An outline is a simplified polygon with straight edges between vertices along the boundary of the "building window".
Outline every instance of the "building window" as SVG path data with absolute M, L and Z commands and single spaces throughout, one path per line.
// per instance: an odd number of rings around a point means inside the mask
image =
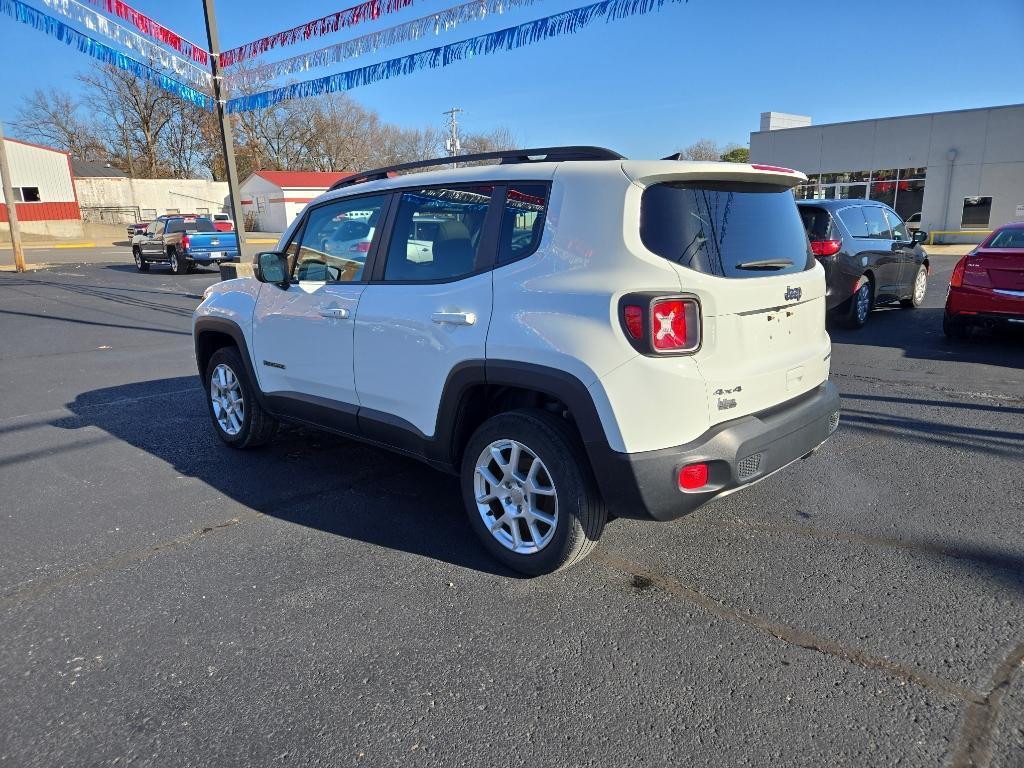
M 16 202 L 40 202 L 41 199 L 38 187 L 13 187 L 12 190 L 14 198 Z
M 989 224 L 991 209 L 992 197 L 988 196 L 964 197 L 961 227 L 965 229 L 970 228 L 988 228 Z

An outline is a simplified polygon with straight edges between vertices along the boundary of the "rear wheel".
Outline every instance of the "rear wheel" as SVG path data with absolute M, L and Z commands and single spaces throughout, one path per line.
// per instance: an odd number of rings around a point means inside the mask
M 180 256 L 175 248 L 171 248 L 169 251 L 169 259 L 171 271 L 174 274 L 179 275 L 184 274 L 190 271 L 190 264 L 184 257 Z
M 900 305 L 905 308 L 915 308 L 920 307 L 923 303 L 927 289 L 927 270 L 923 265 L 919 265 L 912 287 L 912 294 L 910 298 L 901 300 Z
M 843 324 L 850 328 L 862 328 L 866 323 L 874 304 L 873 285 L 867 276 L 862 276 L 859 281 L 849 303 L 848 309 L 842 319 Z
M 205 378 L 208 408 L 215 430 L 220 438 L 231 447 L 240 448 L 254 447 L 269 441 L 277 430 L 278 421 L 262 408 L 254 395 L 254 385 L 249 379 L 239 353 L 234 347 L 224 347 L 215 352 L 208 363 Z
M 494 416 L 479 427 L 467 444 L 463 458 L 461 476 L 464 499 L 470 524 L 488 551 L 508 568 L 530 576 L 542 575 L 572 566 L 587 556 L 601 535 L 607 515 L 579 438 L 565 420 L 539 410 L 518 410 Z
M 133 257 L 138 271 L 143 272 L 148 272 L 150 264 L 142 257 L 140 249 L 136 247 L 137 248 L 133 248 Z

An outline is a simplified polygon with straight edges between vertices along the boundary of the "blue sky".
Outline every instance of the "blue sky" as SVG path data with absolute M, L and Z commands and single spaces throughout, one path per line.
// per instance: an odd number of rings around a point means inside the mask
M 660 157 L 703 137 L 745 144 L 764 110 L 810 114 L 816 123 L 1024 102 L 1024 3 L 1019 0 L 888 0 L 691 0 L 686 4 L 668 4 L 660 12 L 608 24 L 600 23 L 574 35 L 432 71 L 418 73 L 351 91 L 352 97 L 378 111 L 384 120 L 407 126 L 443 123 L 441 112 L 455 105 L 466 110 L 461 122 L 468 132 L 506 125 L 523 145 L 594 144 L 609 146 L 631 157 Z M 47 36 L 0 15 L 0 71 L 6 72 L 0 119 L 11 121 L 22 98 L 36 88 L 75 88 L 74 73 L 93 67 L 95 62 Z M 222 43 L 226 49 L 355 4 L 344 0 L 308 0 L 284 4 L 278 0 L 217 0 Z M 311 78 L 482 33 L 580 5 L 583 1 L 545 0 L 526 9 L 466 25 L 420 43 L 397 46 L 335 68 L 310 72 Z M 206 47 L 201 1 L 133 0 L 134 7 Z M 418 0 L 404 11 L 304 45 L 271 52 L 265 61 L 320 47 L 454 5 L 459 0 Z M 41 0 L 25 1 L 45 11 Z

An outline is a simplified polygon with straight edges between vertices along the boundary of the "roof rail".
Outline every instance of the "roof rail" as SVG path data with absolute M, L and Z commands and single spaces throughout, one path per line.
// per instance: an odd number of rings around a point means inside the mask
M 452 156 L 405 163 L 358 173 L 338 181 L 330 187 L 330 191 L 365 182 L 386 179 L 391 174 L 414 169 L 487 160 L 500 160 L 500 164 L 513 164 L 537 162 L 560 162 L 598 160 L 622 160 L 623 156 L 609 149 L 591 146 L 567 146 L 562 147 L 534 148 L 488 152 L 457 156 Z

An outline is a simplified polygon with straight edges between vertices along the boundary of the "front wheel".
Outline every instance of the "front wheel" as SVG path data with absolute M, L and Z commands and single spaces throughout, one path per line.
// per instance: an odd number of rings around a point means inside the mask
M 206 385 L 207 403 L 214 428 L 221 439 L 231 447 L 246 448 L 258 446 L 270 440 L 276 431 L 278 424 L 277 420 L 262 408 L 254 395 L 254 384 L 250 381 L 240 355 L 234 347 L 225 347 L 216 351 L 209 361 L 204 381 Z
M 143 272 L 147 272 L 149 269 L 149 263 L 142 257 L 140 249 L 134 247 L 133 252 L 133 257 L 138 271 Z
M 584 450 L 577 435 L 565 420 L 541 410 L 517 410 L 492 417 L 478 428 L 467 444 L 462 463 L 461 479 L 465 504 L 470 524 L 488 551 L 507 567 L 529 576 L 538 576 L 569 567 L 583 560 L 594 547 L 602 532 L 607 516 L 605 505 L 599 494 Z
M 927 288 L 927 270 L 923 265 L 919 265 L 912 287 L 912 294 L 910 298 L 901 300 L 900 303 L 903 308 L 919 308 L 923 303 Z

